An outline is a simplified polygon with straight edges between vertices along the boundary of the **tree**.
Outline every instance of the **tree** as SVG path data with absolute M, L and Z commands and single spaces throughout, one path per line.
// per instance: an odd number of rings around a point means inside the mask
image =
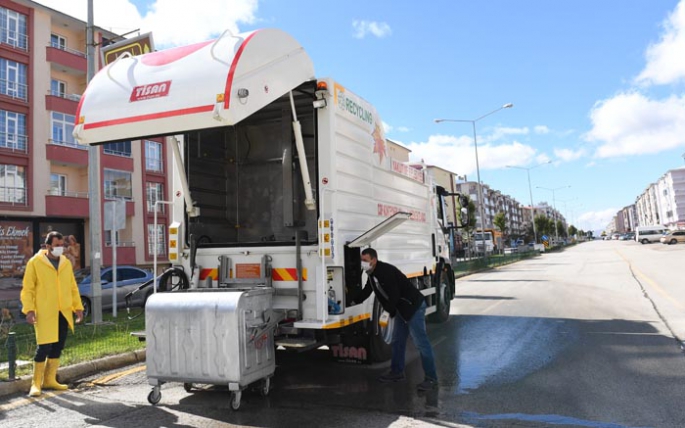
M 568 232 L 569 236 L 575 236 L 578 234 L 578 230 L 575 226 L 571 225 L 570 225 L 568 229 Z
M 471 239 L 472 233 L 476 226 L 476 219 L 475 215 L 476 211 L 476 206 L 466 194 L 465 199 L 467 202 L 467 224 L 461 222 L 461 225 L 466 232 L 468 243 L 468 250 L 471 254 L 472 241 Z M 460 203 L 459 210 L 461 210 L 462 206 Z
M 502 239 L 501 245 L 506 246 L 505 244 L 508 238 L 507 235 L 507 220 L 506 216 L 504 212 L 498 212 L 495 216 L 493 220 L 493 224 L 498 228 L 501 233 Z
M 507 220 L 506 216 L 504 212 L 500 212 L 495 215 L 493 222 L 495 226 L 499 229 L 503 236 L 505 238 L 508 227 L 507 229 Z
M 565 228 L 564 227 L 563 223 L 561 220 L 557 220 L 556 224 L 556 228 L 555 232 L 557 232 L 559 236 L 560 237 L 564 238 L 567 236 L 567 232 Z M 551 222 L 554 223 L 554 221 Z
M 544 215 L 539 215 L 534 218 L 536 228 L 537 230 L 538 240 L 542 241 L 541 237 L 544 235 L 551 235 L 550 228 L 553 233 L 553 226 L 552 222 L 549 218 Z

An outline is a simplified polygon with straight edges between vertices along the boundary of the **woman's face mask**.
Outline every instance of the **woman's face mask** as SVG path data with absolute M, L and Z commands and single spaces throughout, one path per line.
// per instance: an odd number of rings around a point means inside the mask
M 60 246 L 58 247 L 53 247 L 51 253 L 54 257 L 59 257 L 63 254 L 64 248 L 65 247 Z

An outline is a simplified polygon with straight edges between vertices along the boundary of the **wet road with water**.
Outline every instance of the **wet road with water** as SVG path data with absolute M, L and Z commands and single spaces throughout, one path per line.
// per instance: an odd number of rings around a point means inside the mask
M 664 275 L 662 271 L 650 270 L 649 258 L 683 260 L 685 247 L 645 247 L 615 241 L 586 243 L 569 249 L 460 279 L 449 322 L 428 327 L 435 350 L 440 381 L 439 390 L 418 394 L 414 387 L 423 377 L 417 353 L 410 351 L 406 382 L 391 385 L 377 383 L 376 377 L 387 370 L 387 365 L 355 366 L 331 362 L 328 352 L 318 351 L 303 355 L 280 356 L 272 393 L 265 398 L 256 393 L 245 393 L 240 411 L 230 411 L 228 391 L 212 388 L 186 393 L 180 384 L 164 384 L 160 404 L 152 407 L 146 402 L 149 387 L 142 366 L 127 368 L 103 382 L 103 374 L 79 383 L 73 390 L 31 402 L 16 396 L 0 405 L 0 425 L 16 427 L 43 426 L 169 427 L 194 426 L 305 427 L 415 427 L 422 426 L 535 427 L 558 426 L 604 427 L 685 427 L 685 357 L 674 335 L 679 320 L 668 321 L 675 308 L 664 308 L 665 302 L 678 306 L 683 266 L 679 275 Z M 641 275 L 636 275 L 630 264 L 639 261 Z

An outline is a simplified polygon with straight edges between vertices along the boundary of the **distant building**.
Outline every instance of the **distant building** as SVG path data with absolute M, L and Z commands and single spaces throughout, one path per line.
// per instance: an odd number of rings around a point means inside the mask
M 635 211 L 636 223 L 639 225 L 663 225 L 671 229 L 685 229 L 685 167 L 681 167 L 667 172 L 654 183 L 650 184 L 641 195 L 638 196 L 635 203 Z

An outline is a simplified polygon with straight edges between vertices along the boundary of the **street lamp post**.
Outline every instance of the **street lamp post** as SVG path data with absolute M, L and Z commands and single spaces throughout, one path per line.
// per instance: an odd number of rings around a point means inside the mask
M 545 190 L 551 191 L 553 196 L 554 219 L 555 233 L 555 237 L 557 242 L 559 241 L 558 232 L 557 222 L 556 217 L 556 211 L 557 213 L 555 198 L 555 191 L 563 189 L 572 187 L 569 185 L 565 186 L 563 186 L 555 188 L 549 188 L 538 186 L 537 187 L 537 188 Z
M 509 168 L 513 168 L 526 170 L 528 179 L 530 199 L 531 209 L 531 220 L 533 225 L 534 239 L 534 244 L 537 244 L 537 231 L 534 219 L 535 219 L 535 209 L 533 199 L 532 189 L 530 175 L 530 170 L 551 163 L 551 159 L 550 161 L 543 163 L 530 167 L 524 167 L 508 165 L 505 167 Z
M 474 142 L 478 187 L 477 185 L 478 193 L 478 202 L 481 228 L 481 232 L 483 232 L 485 225 L 485 219 L 483 209 L 483 198 L 482 183 L 480 178 L 479 163 L 476 127 L 476 122 L 503 109 L 513 107 L 513 103 L 507 103 L 500 107 L 475 119 L 470 120 L 464 119 L 434 119 L 435 123 L 448 122 L 463 122 L 472 124 L 473 138 Z M 485 246 L 484 248 L 484 254 L 485 252 Z

